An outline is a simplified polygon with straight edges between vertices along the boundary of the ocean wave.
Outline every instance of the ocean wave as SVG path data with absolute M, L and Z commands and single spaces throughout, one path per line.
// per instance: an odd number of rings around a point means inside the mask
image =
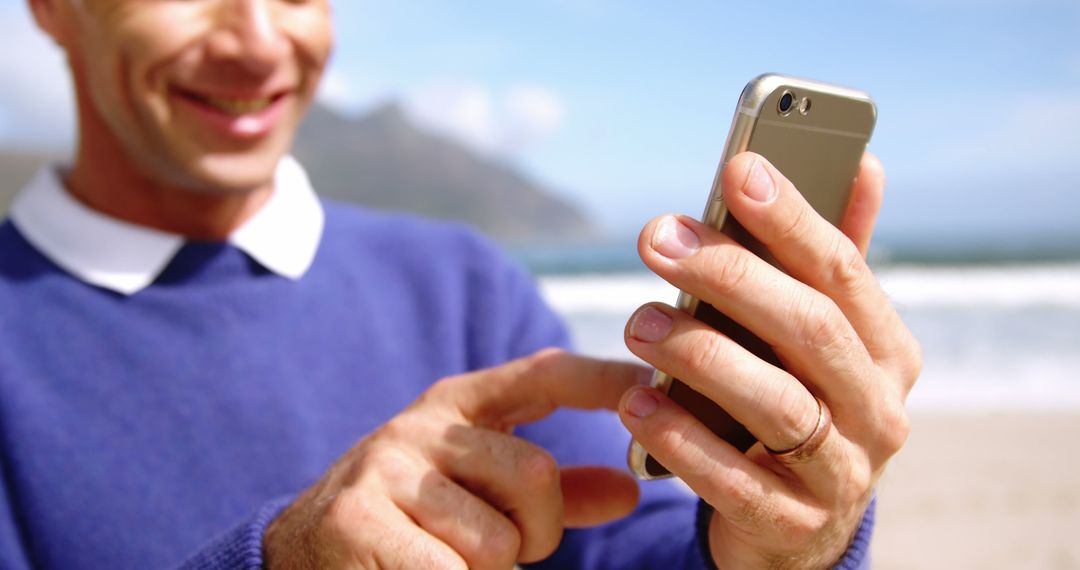
M 1031 306 L 1080 308 L 1080 264 L 1055 264 L 1051 265 L 1019 265 L 972 267 L 897 267 L 885 269 L 877 273 L 883 287 L 896 304 L 904 306 L 938 306 L 1019 308 Z
M 930 307 L 989 308 L 1059 307 L 1080 310 L 1080 263 L 1072 264 L 954 267 L 897 266 L 877 270 L 877 275 L 886 293 L 900 309 Z M 588 274 L 569 276 L 547 276 L 540 279 L 541 291 L 550 304 L 561 313 L 614 314 L 629 315 L 638 305 L 652 301 L 674 303 L 678 292 L 674 287 L 652 274 L 637 272 L 618 274 Z
M 1080 322 L 1080 264 L 1037 266 L 975 267 L 886 267 L 877 273 L 904 320 L 924 348 L 924 372 L 909 400 L 913 410 L 984 411 L 996 410 L 1080 410 Z M 543 293 L 568 323 L 578 349 L 593 356 L 620 359 L 635 359 L 623 343 L 623 327 L 634 308 L 648 301 L 675 302 L 677 290 L 652 274 L 634 274 L 545 277 L 540 280 Z

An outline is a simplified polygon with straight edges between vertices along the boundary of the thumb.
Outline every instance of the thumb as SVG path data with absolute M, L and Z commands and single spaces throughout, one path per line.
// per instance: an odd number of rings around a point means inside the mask
M 639 488 L 635 479 L 624 471 L 609 467 L 583 466 L 583 467 L 563 467 L 560 474 L 564 507 L 564 526 L 568 528 L 577 528 L 593 526 L 613 521 L 628 515 L 633 511 L 639 501 Z

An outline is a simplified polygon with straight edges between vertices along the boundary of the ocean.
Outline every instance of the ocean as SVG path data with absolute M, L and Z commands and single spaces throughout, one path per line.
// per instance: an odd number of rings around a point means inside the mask
M 924 370 L 908 401 L 912 411 L 1080 411 L 1080 260 L 1041 263 L 969 264 L 882 264 L 874 270 L 904 320 L 924 347 Z M 593 254 L 594 265 L 604 270 L 587 271 L 588 262 L 557 271 L 533 258 L 527 260 L 538 272 L 541 289 L 548 302 L 566 319 L 579 352 L 591 355 L 619 359 L 635 359 L 623 345 L 623 329 L 627 318 L 640 305 L 651 300 L 674 303 L 678 291 L 654 275 L 601 254 Z

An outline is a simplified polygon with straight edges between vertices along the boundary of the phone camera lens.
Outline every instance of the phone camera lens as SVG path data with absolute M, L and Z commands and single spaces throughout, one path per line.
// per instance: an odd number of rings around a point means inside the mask
M 790 113 L 793 107 L 795 99 L 794 95 L 789 91 L 785 91 L 782 95 L 778 103 L 778 110 L 782 116 Z

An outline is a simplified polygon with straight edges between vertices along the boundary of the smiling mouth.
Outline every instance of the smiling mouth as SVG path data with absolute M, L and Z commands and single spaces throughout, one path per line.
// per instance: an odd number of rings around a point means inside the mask
M 260 112 L 268 108 L 274 103 L 286 95 L 284 93 L 256 98 L 232 98 L 204 95 L 186 90 L 176 89 L 178 94 L 188 99 L 196 102 L 228 115 L 237 117 Z

